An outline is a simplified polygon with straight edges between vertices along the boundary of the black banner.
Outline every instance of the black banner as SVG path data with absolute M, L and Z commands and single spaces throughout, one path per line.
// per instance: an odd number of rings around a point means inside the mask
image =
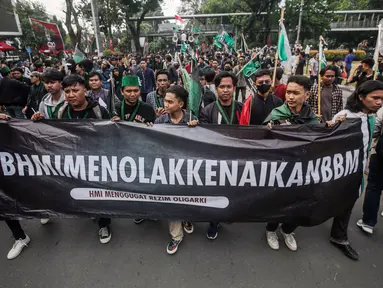
M 175 125 L 158 125 L 147 127 L 141 124 L 122 122 L 117 124 L 109 121 L 44 121 L 35 123 L 27 120 L 0 121 L 0 218 L 26 217 L 87 217 L 91 216 L 134 217 L 157 219 L 176 219 L 196 221 L 252 221 L 293 222 L 303 226 L 317 225 L 336 215 L 354 203 L 358 196 L 363 172 L 363 137 L 360 120 L 349 120 L 333 128 L 316 125 L 279 126 L 271 128 L 260 126 L 238 126 L 212 125 L 193 128 Z

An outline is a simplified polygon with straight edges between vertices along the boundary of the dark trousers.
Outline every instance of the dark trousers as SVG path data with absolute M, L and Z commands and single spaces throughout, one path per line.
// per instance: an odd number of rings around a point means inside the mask
M 246 87 L 236 87 L 236 89 L 235 100 L 238 101 L 239 96 L 239 92 L 241 92 L 242 100 L 242 102 L 244 102 L 246 98 Z
M 26 235 L 20 224 L 21 223 L 17 220 L 5 220 L 6 223 L 10 229 L 12 233 L 15 240 L 24 239 L 26 238 Z
M 350 218 L 353 208 L 354 204 L 352 206 L 336 217 L 334 217 L 332 226 L 331 231 L 331 236 L 330 240 L 333 242 L 344 245 L 345 245 L 349 244 L 347 231 Z
M 380 204 L 381 192 L 383 189 L 383 165 L 376 154 L 372 154 L 370 159 L 368 181 L 366 189 L 364 201 L 363 206 L 363 222 L 368 225 L 374 227 L 377 223 L 377 216 L 379 209 Z
M 100 218 L 98 221 L 99 227 L 102 228 L 109 226 L 111 223 L 111 218 Z
M 286 234 L 290 234 L 293 233 L 298 226 L 293 224 L 283 223 L 281 227 L 282 231 Z M 270 232 L 275 232 L 277 229 L 279 225 L 279 223 L 268 223 L 266 227 L 266 230 Z
M 142 93 L 140 94 L 143 102 L 146 102 L 147 97 L 148 93 Z
M 310 81 L 312 85 L 313 85 L 318 82 L 318 76 L 310 76 Z

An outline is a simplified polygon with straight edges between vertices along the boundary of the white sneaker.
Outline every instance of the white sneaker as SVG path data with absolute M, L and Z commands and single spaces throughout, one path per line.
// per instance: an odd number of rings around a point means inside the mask
M 51 219 L 40 219 L 41 224 L 43 225 L 47 224 L 50 220 Z
M 365 232 L 369 234 L 373 234 L 373 228 L 375 228 L 364 223 L 362 219 L 360 219 L 359 221 L 358 219 L 357 226 Z
M 275 232 L 266 231 L 267 241 L 267 242 L 271 249 L 276 250 L 278 250 L 279 249 L 279 245 L 278 236 Z
M 22 251 L 24 248 L 24 247 L 28 246 L 28 245 L 31 240 L 27 234 L 25 239 L 22 239 L 16 240 L 12 248 L 9 252 L 7 256 L 7 259 L 11 260 L 14 259 L 19 256 Z
M 285 240 L 285 243 L 288 248 L 292 251 L 296 251 L 297 249 L 297 245 L 296 241 L 294 237 L 294 233 L 289 234 L 285 234 L 281 229 L 281 233 Z
M 108 227 L 103 227 L 99 229 L 99 239 L 102 244 L 106 244 L 107 243 L 111 240 L 112 234 L 110 228 L 110 226 L 106 226 Z

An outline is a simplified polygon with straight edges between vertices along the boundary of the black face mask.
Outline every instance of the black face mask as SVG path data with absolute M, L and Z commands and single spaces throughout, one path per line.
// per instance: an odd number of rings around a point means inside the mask
M 224 67 L 224 70 L 227 71 L 232 71 L 231 67 Z
M 257 90 L 261 93 L 263 94 L 269 91 L 271 87 L 271 84 L 264 84 L 260 85 L 257 85 Z

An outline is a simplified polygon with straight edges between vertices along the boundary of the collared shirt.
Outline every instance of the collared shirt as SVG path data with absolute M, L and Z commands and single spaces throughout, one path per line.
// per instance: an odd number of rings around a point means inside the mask
M 147 96 L 146 103 L 153 107 L 153 109 L 162 108 L 164 107 L 164 97 L 163 97 L 158 94 L 158 90 L 156 91 L 150 92 Z M 159 105 L 159 106 L 157 105 L 158 103 Z M 156 99 L 157 97 L 157 101 Z

